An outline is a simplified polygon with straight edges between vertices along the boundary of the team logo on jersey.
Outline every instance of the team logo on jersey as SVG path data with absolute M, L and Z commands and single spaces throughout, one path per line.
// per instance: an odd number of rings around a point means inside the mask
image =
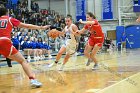
M 7 27 L 8 21 L 9 20 L 0 20 L 0 27 L 1 29 L 5 29 Z

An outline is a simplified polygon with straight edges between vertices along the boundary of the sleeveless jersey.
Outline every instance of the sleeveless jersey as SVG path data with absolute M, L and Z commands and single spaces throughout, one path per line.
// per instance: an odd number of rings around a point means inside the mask
M 71 31 L 73 31 L 72 28 L 72 26 L 75 24 L 71 24 L 70 27 L 67 26 L 64 28 L 65 32 L 66 35 L 65 40 L 70 39 L 72 40 L 70 41 L 76 42 L 76 38 L 75 35 L 73 35 Z
M 12 18 L 7 16 L 3 16 L 1 17 L 0 18 L 0 37 L 4 37 L 11 38 L 11 34 L 13 26 L 17 27 L 20 23 L 20 21 L 14 18 Z

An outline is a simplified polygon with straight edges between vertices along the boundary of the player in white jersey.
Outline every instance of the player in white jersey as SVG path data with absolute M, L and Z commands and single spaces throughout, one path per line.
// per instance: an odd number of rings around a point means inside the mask
M 67 17 L 65 19 L 66 26 L 65 27 L 61 33 L 61 35 L 63 35 L 64 36 L 65 34 L 65 43 L 63 44 L 58 53 L 56 57 L 56 58 L 55 62 L 49 65 L 49 67 L 51 67 L 55 64 L 57 64 L 63 53 L 66 52 L 66 54 L 62 64 L 59 70 L 63 70 L 63 68 L 66 63 L 72 54 L 74 54 L 76 51 L 78 43 L 76 39 L 75 33 L 78 29 L 78 27 L 74 24 L 72 22 L 72 16 L 71 15 L 67 15 Z

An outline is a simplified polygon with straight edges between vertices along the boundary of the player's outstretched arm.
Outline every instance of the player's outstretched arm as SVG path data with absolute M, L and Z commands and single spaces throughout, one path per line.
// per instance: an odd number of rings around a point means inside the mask
M 82 30 L 78 30 L 74 33 L 78 35 L 80 34 L 82 34 L 87 30 L 84 28 L 80 29 Z
M 43 30 L 47 29 L 51 26 L 49 25 L 43 26 L 39 26 L 30 24 L 26 24 L 21 22 L 18 26 L 18 27 L 23 28 L 32 29 L 36 29 L 41 30 L 39 29 Z
M 78 21 L 82 24 L 90 24 L 94 25 L 95 23 L 95 21 L 84 21 L 81 19 Z

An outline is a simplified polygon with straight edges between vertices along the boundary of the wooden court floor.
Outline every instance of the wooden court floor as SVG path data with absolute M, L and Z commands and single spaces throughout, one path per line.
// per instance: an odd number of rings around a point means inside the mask
M 14 64 L 12 68 L 8 68 L 7 66 L 4 66 L 0 68 L 0 93 L 140 93 L 140 49 L 135 49 L 137 50 L 129 50 L 121 52 L 117 52 L 117 51 L 110 53 L 99 53 L 97 56 L 99 60 L 100 64 L 100 69 L 98 70 L 91 70 L 92 66 L 94 65 L 92 62 L 90 66 L 85 66 L 85 62 L 88 60 L 83 56 L 74 56 L 70 58 L 63 71 L 58 71 L 59 68 L 61 64 L 58 64 L 58 65 L 51 68 L 48 68 L 48 64 L 53 63 L 54 59 L 42 61 L 35 62 L 31 62 L 30 64 L 32 68 L 32 69 L 36 74 L 37 79 L 41 81 L 43 84 L 42 88 L 34 89 L 30 88 L 29 83 L 29 81 L 27 77 L 24 73 L 20 65 L 18 64 Z M 64 58 L 61 58 L 60 62 L 62 62 Z

